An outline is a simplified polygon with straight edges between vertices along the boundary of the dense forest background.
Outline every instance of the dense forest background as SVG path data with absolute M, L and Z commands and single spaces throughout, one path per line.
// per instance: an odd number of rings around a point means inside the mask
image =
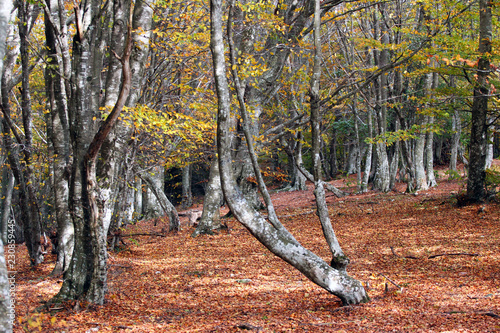
M 220 207 L 226 205 L 230 212 L 261 244 L 324 289 L 340 298 L 343 305 L 363 303 L 370 300 L 363 285 L 346 273 L 350 261 L 341 248 L 331 222 L 326 197 L 331 193 L 338 198 L 375 191 L 386 194 L 403 182 L 406 192 L 415 194 L 438 185 L 438 179 L 464 180 L 464 187 L 455 194 L 459 207 L 494 200 L 500 173 L 491 163 L 500 151 L 498 124 L 499 51 L 497 38 L 498 14 L 493 2 L 484 0 L 424 1 L 401 0 L 387 1 L 211 1 L 95 0 L 72 2 L 57 0 L 2 2 L 1 29 L 1 160 L 0 231 L 3 244 L 25 244 L 31 267 L 44 263 L 50 242 L 57 257 L 51 276 L 62 276 L 63 284 L 50 304 L 83 299 L 92 304 L 103 304 L 107 293 L 108 252 L 120 247 L 128 226 L 144 219 L 163 223 L 162 233 L 174 233 L 196 224 L 192 237 L 220 232 L 228 228 L 221 218 Z M 313 183 L 317 213 L 331 258 L 327 262 L 306 248 L 284 227 L 274 208 L 267 186 L 275 192 L 305 191 Z M 331 181 L 350 180 L 343 189 Z M 193 209 L 194 201 L 202 199 L 203 207 Z

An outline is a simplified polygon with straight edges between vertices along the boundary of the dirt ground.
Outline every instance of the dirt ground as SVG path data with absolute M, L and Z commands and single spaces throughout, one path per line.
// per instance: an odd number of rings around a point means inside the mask
M 226 220 L 229 230 L 213 236 L 190 237 L 193 229 L 185 228 L 179 233 L 165 236 L 136 236 L 125 239 L 127 246 L 109 255 L 109 291 L 105 305 L 96 307 L 73 302 L 47 313 L 38 314 L 30 312 L 56 294 L 62 283 L 61 278 L 48 277 L 56 258 L 48 255 L 47 262 L 34 269 L 29 268 L 25 246 L 18 247 L 18 265 L 16 299 L 17 320 L 14 332 L 340 332 L 500 332 L 500 205 L 494 202 L 457 208 L 454 195 L 464 189 L 463 181 L 448 181 L 442 171 L 439 186 L 415 195 L 404 193 L 405 185 L 400 183 L 395 191 L 385 194 L 374 192 L 337 198 L 329 193 L 327 198 L 333 225 L 344 251 L 350 259 L 349 273 L 364 283 L 371 299 L 370 303 L 342 308 L 339 299 L 309 281 L 297 271 L 265 249 L 234 219 Z M 283 224 L 308 248 L 329 261 L 329 253 L 316 215 L 312 184 L 307 191 L 273 194 L 274 204 Z M 161 224 L 154 227 L 152 222 L 141 222 L 126 231 L 130 234 L 140 232 L 158 232 L 165 226 Z M 332 182 L 337 186 L 354 188 L 351 179 Z

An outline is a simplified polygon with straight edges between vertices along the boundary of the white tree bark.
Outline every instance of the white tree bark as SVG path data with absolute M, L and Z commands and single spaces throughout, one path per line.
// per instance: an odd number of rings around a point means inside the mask
M 10 295 L 10 284 L 8 278 L 8 272 L 4 252 L 4 245 L 0 237 L 0 332 L 11 333 L 13 329 L 12 325 L 15 318 L 10 316 L 12 307 Z M 12 4 L 11 0 L 0 0 L 0 77 L 3 72 L 3 61 L 5 54 L 5 49 L 8 26 Z
M 211 44 L 218 100 L 218 127 L 217 131 L 219 160 L 222 187 L 228 204 L 238 220 L 263 244 L 272 252 L 298 269 L 310 279 L 330 292 L 340 297 L 344 304 L 351 304 L 365 302 L 368 298 L 361 284 L 344 273 L 334 269 L 313 253 L 302 246 L 295 239 L 286 229 L 274 226 L 269 223 L 254 209 L 248 203 L 237 189 L 232 172 L 232 157 L 229 149 L 231 134 L 229 129 L 230 111 L 230 96 L 226 73 L 222 28 L 222 0 L 212 0 L 210 4 L 211 8 L 211 29 L 212 37 Z

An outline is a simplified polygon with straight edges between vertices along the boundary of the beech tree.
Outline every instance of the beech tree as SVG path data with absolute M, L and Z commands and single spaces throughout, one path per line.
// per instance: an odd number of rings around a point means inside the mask
M 1 236 L 0 241 L 0 331 L 7 333 L 12 332 L 13 328 L 12 326 L 14 319 L 11 315 L 11 310 L 13 310 L 10 297 L 10 284 L 8 278 L 8 272 L 4 252 L 4 243 Z M 3 73 L 3 62 L 5 54 L 9 20 L 11 15 L 12 2 L 9 0 L 1 0 L 0 3 L 0 73 Z
M 238 189 L 233 176 L 232 157 L 230 151 L 231 142 L 230 121 L 231 100 L 228 81 L 226 75 L 226 69 L 223 38 L 222 1 L 218 0 L 212 0 L 210 4 L 211 14 L 211 32 L 212 36 L 211 47 L 213 57 L 214 71 L 218 101 L 218 117 L 217 140 L 222 187 L 228 204 L 238 220 L 265 246 L 272 252 L 295 267 L 311 280 L 340 298 L 344 304 L 354 304 L 367 301 L 368 297 L 362 285 L 356 280 L 347 275 L 346 271 L 334 269 L 316 255 L 302 246 L 281 224 L 273 212 L 272 203 L 266 202 L 271 222 L 266 221 L 261 214 L 252 207 Z M 242 107 L 240 95 L 240 107 Z
M 486 197 L 485 182 L 485 174 L 487 147 L 488 127 L 487 120 L 490 89 L 488 81 L 488 77 L 491 70 L 490 65 L 489 54 L 492 50 L 492 2 L 487 0 L 479 0 L 479 59 L 477 63 L 477 69 L 476 80 L 474 83 L 470 139 L 469 150 L 469 160 L 467 190 L 467 196 L 470 201 L 481 201 Z

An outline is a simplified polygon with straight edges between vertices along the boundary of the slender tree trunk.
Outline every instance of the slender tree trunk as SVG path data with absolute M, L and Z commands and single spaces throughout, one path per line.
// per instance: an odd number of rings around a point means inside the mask
M 423 190 L 427 190 L 428 188 L 424 163 L 425 142 L 426 134 L 424 133 L 419 133 L 416 140 L 415 147 L 414 158 L 415 172 L 416 182 L 416 186 L 415 190 L 418 191 Z M 421 120 L 419 125 L 425 126 L 428 122 L 426 120 L 427 116 L 420 116 Z
M 63 52 L 58 52 L 56 40 L 66 39 L 65 35 L 56 36 L 56 31 L 52 24 L 56 24 L 61 31 L 65 22 L 61 23 L 59 14 L 61 10 L 66 13 L 64 9 L 59 8 L 57 1 L 49 1 L 47 5 L 50 12 L 50 18 L 48 12 L 45 13 L 45 31 L 47 47 L 49 53 L 48 62 L 52 65 L 46 67 L 45 79 L 46 85 L 46 91 L 49 101 L 50 113 L 47 117 L 48 136 L 51 141 L 54 156 L 52 161 L 53 175 L 52 190 L 54 201 L 55 216 L 57 223 L 57 260 L 51 275 L 58 275 L 64 273 L 68 268 L 73 253 L 74 239 L 74 229 L 69 210 L 69 159 L 70 150 L 67 96 L 65 89 L 64 79 L 61 75 L 64 71 L 63 63 L 59 59 L 58 54 L 65 56 Z M 61 45 L 68 45 L 64 41 Z
M 31 11 L 31 7 L 28 2 L 19 2 L 18 7 L 20 44 L 20 48 L 22 75 L 21 107 L 24 133 L 24 147 L 23 151 L 24 155 L 24 183 L 21 187 L 21 191 L 26 191 L 25 196 L 28 219 L 24 220 L 24 235 L 30 258 L 32 265 L 37 265 L 43 261 L 43 257 L 41 241 L 41 235 L 42 229 L 40 212 L 34 186 L 35 182 L 33 171 L 32 162 L 33 137 L 32 132 L 32 116 L 29 75 L 30 71 L 29 58 L 28 38 L 29 30 L 29 21 L 32 15 Z
M 365 166 L 361 184 L 361 193 L 366 193 L 368 190 L 368 184 L 371 170 L 372 160 L 373 148 L 373 144 L 369 143 L 368 145 L 365 162 Z M 373 122 L 372 111 L 369 109 L 367 113 L 368 123 L 368 133 L 369 137 L 373 137 Z
M 487 142 L 486 155 L 485 168 L 486 169 L 490 168 L 492 164 L 494 152 L 494 132 L 492 131 L 488 131 L 487 136 Z
M 449 166 L 450 170 L 457 171 L 457 164 L 459 147 L 460 143 L 461 129 L 461 123 L 459 111 L 455 110 L 455 111 L 452 118 L 452 142 L 450 158 L 450 162 Z
M 388 192 L 390 189 L 390 175 L 389 162 L 385 143 L 376 143 L 375 148 L 377 159 L 377 165 L 374 183 L 374 188 L 383 192 Z M 382 135 L 386 132 L 387 120 L 386 121 L 387 111 L 388 84 L 386 75 L 381 75 L 378 80 L 378 87 L 376 87 L 377 105 L 375 109 L 377 135 Z M 385 26 L 385 22 L 376 21 L 375 27 L 380 29 L 380 38 L 382 44 L 389 44 L 389 36 Z M 377 66 L 382 67 L 388 64 L 390 59 L 389 51 L 384 49 L 379 52 L 379 57 L 375 56 Z M 380 7 L 384 17 L 385 15 L 385 4 L 381 4 Z
M 332 135 L 330 139 L 329 146 L 329 159 L 330 169 L 329 167 L 330 172 L 330 176 L 331 178 L 335 178 L 337 174 L 338 170 L 337 155 L 336 145 L 337 147 L 336 131 L 334 127 L 332 130 Z
M 182 199 L 181 206 L 183 210 L 188 208 L 192 206 L 193 202 L 192 194 L 191 189 L 191 165 L 188 164 L 182 168 Z
M 426 165 L 427 187 L 433 187 L 437 186 L 437 184 L 434 173 L 434 155 L 433 142 L 434 134 L 432 130 L 426 134 Z M 429 116 L 429 123 L 431 126 L 434 122 L 434 117 Z

